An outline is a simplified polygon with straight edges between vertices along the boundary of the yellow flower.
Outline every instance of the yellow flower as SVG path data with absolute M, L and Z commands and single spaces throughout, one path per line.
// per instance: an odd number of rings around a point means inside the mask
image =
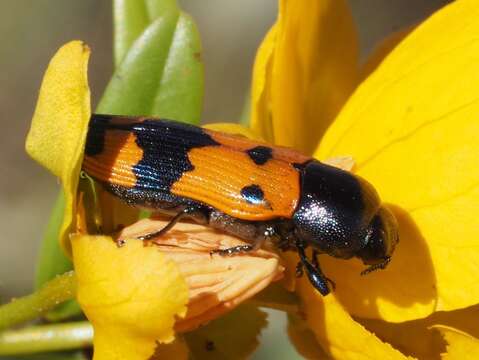
M 362 70 L 356 61 L 357 41 L 350 13 L 345 2 L 336 0 L 306 1 L 280 0 L 278 20 L 266 36 L 258 52 L 253 75 L 251 128 L 265 139 L 307 151 L 320 160 L 351 154 L 355 161 L 355 172 L 370 181 L 397 217 L 400 227 L 400 241 L 389 268 L 364 277 L 358 276 L 363 266 L 358 260 L 343 261 L 323 255 L 320 260 L 324 271 L 338 285 L 333 295 L 322 298 L 304 278 L 295 286 L 303 302 L 306 319 L 323 349 L 336 358 L 403 358 L 408 355 L 438 356 L 445 346 L 425 347 L 435 330 L 429 329 L 432 325 L 453 321 L 456 328 L 467 327 L 464 321 L 454 321 L 455 317 L 464 319 L 478 309 L 479 297 L 479 221 L 477 214 L 479 199 L 479 143 L 477 139 L 479 132 L 479 66 L 477 61 L 479 24 L 476 14 L 477 1 L 459 0 L 446 6 L 414 29 L 394 35 Z M 412 329 L 424 328 L 422 340 L 397 331 L 405 323 Z M 468 346 L 479 356 L 479 340 L 467 337 Z M 450 350 L 459 336 L 445 335 Z M 395 332 L 404 343 L 387 335 Z M 375 327 L 367 319 L 378 319 Z M 479 337 L 477 326 L 471 336 Z M 375 334 L 363 326 L 371 326 Z
M 476 358 L 479 354 L 479 332 L 476 319 L 479 314 L 479 274 L 477 260 L 479 253 L 479 222 L 477 215 L 479 173 L 478 111 L 479 78 L 476 1 L 459 0 L 445 7 L 416 27 L 395 35 L 363 66 L 358 65 L 355 28 L 345 0 L 292 1 L 280 0 L 278 20 L 266 36 L 258 52 L 253 73 L 251 129 L 222 125 L 213 127 L 297 148 L 322 160 L 351 155 L 355 161 L 354 171 L 371 182 L 398 219 L 401 238 L 389 268 L 364 277 L 358 276 L 364 266 L 357 260 L 339 260 L 326 256 L 319 257 L 323 270 L 338 285 L 332 294 L 322 297 L 304 277 L 291 284 L 301 299 L 301 310 L 292 317 L 289 332 L 299 351 L 313 357 L 323 353 L 338 359 L 438 358 L 441 353 L 448 359 Z M 203 283 L 196 276 L 206 263 L 200 260 L 222 241 L 233 242 L 237 239 L 222 240 L 208 233 L 209 229 L 198 226 L 201 236 L 183 223 L 178 229 L 182 235 L 170 234 L 158 246 L 144 247 L 129 239 L 123 248 L 117 248 L 110 237 L 75 235 L 72 239 L 74 260 L 79 279 L 79 300 L 95 328 L 95 349 L 97 358 L 114 358 L 119 352 L 140 358 L 166 348 L 155 348 L 155 341 L 172 341 L 174 321 L 177 330 L 186 331 L 224 312 L 225 308 L 249 296 L 282 274 L 278 259 L 272 252 L 261 253 L 254 259 L 246 257 L 216 258 L 209 264 L 221 273 L 225 267 L 234 269 L 227 279 L 243 277 L 248 281 L 216 292 L 217 296 L 212 303 L 201 303 L 202 286 L 197 294 L 192 289 Z M 61 237 L 67 249 L 70 243 L 68 236 L 74 229 L 88 229 L 82 198 L 75 200 L 77 180 L 90 108 L 86 72 L 87 50 L 80 42 L 67 44 L 54 58 L 45 78 L 27 145 L 29 153 L 61 178 L 65 193 L 70 196 Z M 146 220 L 124 230 L 127 234 L 136 235 L 155 225 Z M 62 137 L 53 123 L 75 128 L 76 137 Z M 290 281 L 296 261 L 295 254 L 285 253 Z M 189 267 L 190 251 L 200 266 Z M 258 273 L 249 272 L 258 265 L 265 268 Z
M 229 311 L 282 276 L 283 269 L 278 256 L 274 252 L 263 250 L 247 256 L 225 257 L 209 254 L 214 249 L 246 244 L 237 239 L 200 225 L 180 224 L 150 247 L 136 238 L 165 226 L 165 220 L 143 220 L 123 229 L 119 234 L 95 235 L 94 230 L 101 210 L 95 208 L 88 179 L 79 179 L 90 113 L 90 95 L 87 78 L 88 47 L 79 41 L 73 41 L 63 46 L 52 59 L 46 72 L 26 145 L 28 153 L 60 179 L 65 196 L 66 203 L 60 241 L 66 251 L 71 253 L 77 278 L 77 299 L 94 328 L 94 341 L 95 359 L 145 359 L 168 352 L 157 344 L 173 342 L 176 332 L 189 331 Z M 110 215 L 115 215 L 120 208 L 108 198 Z M 126 240 L 124 246 L 117 246 L 112 236 Z M 103 225 L 111 226 L 115 219 L 104 217 Z M 175 343 L 173 352 L 180 351 L 183 346 Z M 107 196 L 99 191 L 99 197 Z

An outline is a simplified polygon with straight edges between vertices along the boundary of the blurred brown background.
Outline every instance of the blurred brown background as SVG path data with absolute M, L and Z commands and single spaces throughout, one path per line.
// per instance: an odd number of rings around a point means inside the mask
M 93 51 L 91 59 L 89 76 L 93 94 L 93 104 L 97 101 L 112 72 L 111 1 L 85 0 L 26 0 L 0 1 L 0 42 L 2 46 L 0 53 L 0 172 L 0 303 L 13 296 L 22 295 L 30 291 L 35 262 L 35 258 L 58 186 L 54 178 L 28 158 L 24 151 L 24 141 L 33 111 L 42 75 L 50 58 L 59 46 L 72 39 L 82 39 L 90 45 Z M 206 71 L 206 82 L 204 116 L 208 121 L 233 121 L 239 118 L 249 84 L 255 51 L 263 36 L 276 18 L 277 0 L 184 0 L 180 2 L 184 9 L 196 18 L 203 41 L 203 55 Z M 349 0 L 358 26 L 363 57 L 386 34 L 422 19 L 447 2 L 446 0 Z

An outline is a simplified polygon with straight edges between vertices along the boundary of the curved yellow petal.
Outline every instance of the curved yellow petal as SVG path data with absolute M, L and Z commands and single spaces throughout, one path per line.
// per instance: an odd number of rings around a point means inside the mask
M 257 54 L 253 75 L 252 96 L 252 116 L 251 127 L 268 141 L 281 145 L 293 147 L 308 153 L 312 152 L 326 129 L 356 85 L 357 75 L 357 41 L 355 29 L 347 3 L 342 0 L 300 1 L 283 0 L 279 1 L 279 13 L 278 20 L 266 37 Z
M 479 220 L 477 213 L 479 198 L 479 123 L 476 119 L 479 115 L 479 54 L 477 2 L 468 0 L 461 0 L 450 4 L 429 18 L 396 47 L 375 72 L 358 88 L 328 132 L 315 155 L 321 159 L 342 155 L 352 155 L 356 162 L 356 172 L 374 184 L 384 201 L 391 204 L 400 224 L 400 242 L 388 269 L 362 277 L 357 274 L 363 268 L 358 261 L 336 261 L 325 258 L 325 272 L 332 278 L 337 280 L 337 296 L 353 315 L 365 317 L 379 317 L 391 321 L 403 321 L 427 316 L 434 310 L 452 310 L 476 304 L 479 298 L 479 274 L 477 262 L 479 255 Z
M 260 141 L 264 141 L 262 137 L 257 133 L 251 129 L 236 123 L 215 123 L 211 124 L 207 124 L 202 127 L 213 130 L 232 134 L 241 135 L 251 139 Z
M 188 299 L 188 287 L 174 262 L 170 261 L 155 247 L 145 247 L 141 241 L 135 240 L 127 241 L 124 246 L 118 247 L 110 236 L 72 236 L 73 261 L 78 280 L 77 297 L 81 306 L 94 328 L 94 358 L 98 360 L 109 359 L 148 359 L 154 352 L 158 342 L 170 342 L 175 339 L 173 328 L 176 316 L 183 317 L 186 313 L 186 306 Z
M 352 318 L 338 301 L 333 294 L 323 297 L 316 291 L 312 288 L 307 279 L 304 277 L 297 282 L 297 291 L 302 299 L 307 322 L 314 333 L 318 341 L 326 352 L 330 353 L 334 359 L 405 359 L 406 357 L 388 344 L 383 342 L 377 337 L 366 329 Z
M 271 101 L 272 71 L 277 29 L 277 23 L 268 31 L 257 52 L 253 69 L 253 74 L 251 96 L 251 115 L 250 126 L 268 142 L 274 143 L 274 136 L 272 116 Z
M 448 344 L 446 353 L 441 354 L 441 358 L 447 360 L 476 360 L 479 356 L 479 339 L 475 338 L 471 336 L 466 333 L 462 332 L 450 327 L 438 325 L 433 327 L 438 330 L 439 330 Z
M 90 50 L 82 41 L 72 41 L 61 47 L 50 62 L 43 79 L 37 103 L 30 130 L 27 137 L 26 148 L 27 153 L 61 180 L 65 196 L 65 212 L 63 224 L 60 233 L 60 238 L 66 249 L 70 250 L 68 237 L 74 218 L 74 205 L 87 130 L 91 112 L 90 103 L 90 93 L 87 76 L 87 68 Z

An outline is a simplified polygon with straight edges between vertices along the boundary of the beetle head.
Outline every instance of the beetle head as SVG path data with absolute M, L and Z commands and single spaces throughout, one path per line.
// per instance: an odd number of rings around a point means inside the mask
M 393 215 L 386 208 L 382 207 L 377 192 L 367 181 L 346 171 L 313 160 L 304 165 L 302 169 L 301 198 L 293 218 L 296 236 L 306 244 L 312 246 L 321 252 L 340 258 L 350 258 L 354 256 L 361 258 L 363 262 L 376 268 L 386 264 L 394 249 L 397 239 L 397 225 Z
M 389 261 L 395 247 L 399 240 L 398 233 L 398 227 L 396 219 L 388 209 L 382 206 L 373 218 L 367 229 L 365 237 L 365 246 L 357 252 L 356 256 L 362 260 L 364 264 L 371 266 L 362 272 L 364 274 L 377 269 L 385 267 Z

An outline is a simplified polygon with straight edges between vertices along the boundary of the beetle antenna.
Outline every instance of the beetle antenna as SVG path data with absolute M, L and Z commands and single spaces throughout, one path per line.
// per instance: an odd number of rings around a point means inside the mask
M 367 268 L 360 273 L 360 275 L 366 275 L 370 273 L 379 269 L 385 269 L 389 263 L 391 259 L 391 257 L 387 257 L 385 260 L 377 264 L 372 265 Z

